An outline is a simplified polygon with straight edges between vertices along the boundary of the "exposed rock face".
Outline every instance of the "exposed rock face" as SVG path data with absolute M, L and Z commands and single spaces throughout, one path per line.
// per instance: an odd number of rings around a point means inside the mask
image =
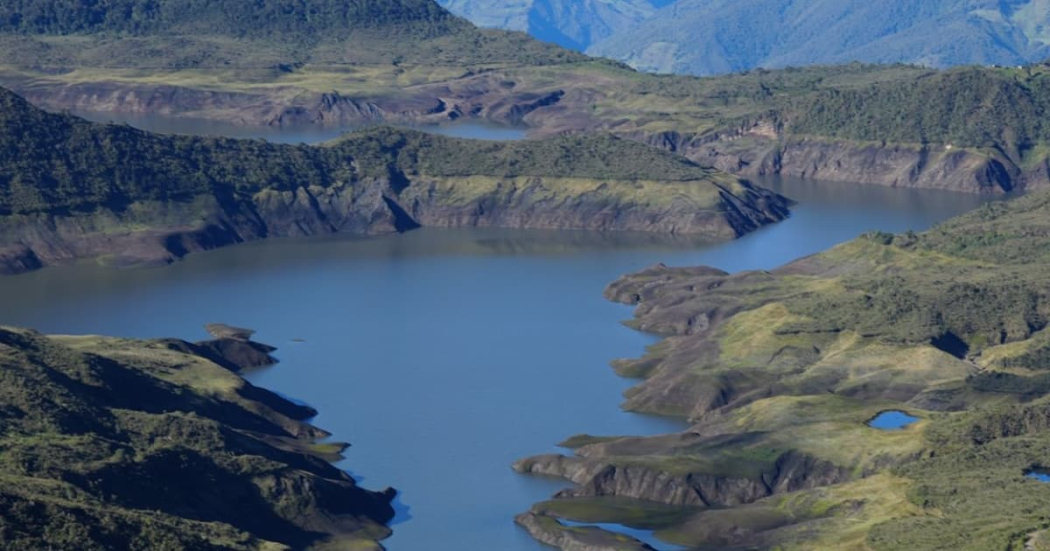
M 4 81 L 34 103 L 54 110 L 72 109 L 137 113 L 156 113 L 171 116 L 205 117 L 250 125 L 341 125 L 381 121 L 436 123 L 469 118 L 505 124 L 526 124 L 542 135 L 603 129 L 682 155 L 700 163 L 742 176 L 779 175 L 890 186 L 941 189 L 974 193 L 999 193 L 1021 188 L 1032 189 L 1050 186 L 1050 175 L 1046 162 L 1022 164 L 999 152 L 952 148 L 949 144 L 916 145 L 867 143 L 785 136 L 769 123 L 761 122 L 750 127 L 703 134 L 673 131 L 654 133 L 637 131 L 621 121 L 602 120 L 584 108 L 594 103 L 593 92 L 572 88 L 518 87 L 504 75 L 480 73 L 447 82 L 419 86 L 399 94 L 381 97 L 350 97 L 335 93 L 306 92 L 294 95 L 258 92 L 218 92 L 172 86 L 105 82 L 68 84 L 43 81 Z
M 766 126 L 757 126 L 744 132 L 701 136 L 674 132 L 664 132 L 655 134 L 629 133 L 627 137 L 680 154 L 700 163 L 742 176 L 780 175 L 829 181 L 853 182 L 896 187 L 939 189 L 972 193 L 1001 193 L 1020 188 L 1035 189 L 1050 185 L 1044 163 L 1025 170 L 1010 159 L 996 152 L 982 153 L 933 144 L 924 146 L 858 143 L 840 140 L 798 139 L 780 138 Z
M 521 124 L 533 111 L 556 106 L 566 93 L 557 89 L 545 91 L 518 91 L 501 85 L 489 77 L 480 77 L 457 87 L 433 85 L 413 93 L 372 97 L 348 97 L 335 92 L 322 93 L 304 92 L 293 96 L 265 92 L 215 91 L 169 85 L 133 84 L 113 82 L 97 82 L 62 84 L 7 80 L 3 84 L 36 105 L 55 111 L 69 110 L 161 115 L 179 117 L 199 117 L 255 126 L 297 126 L 306 125 L 339 126 L 379 122 L 404 122 L 421 124 L 446 122 L 468 116 L 506 124 Z
M 575 527 L 569 530 L 555 518 L 535 512 L 529 512 L 518 515 L 514 520 L 518 525 L 526 529 L 533 538 L 550 546 L 567 551 L 654 551 L 652 547 L 633 538 L 619 534 L 615 534 L 596 527 Z
M 557 498 L 602 497 L 625 497 L 679 506 L 710 507 L 732 506 L 750 503 L 771 495 L 833 484 L 851 479 L 851 471 L 795 452 L 787 452 L 777 459 L 766 472 L 754 477 L 696 472 L 678 473 L 647 465 L 642 460 L 634 461 L 628 456 L 617 456 L 591 450 L 586 457 L 571 457 L 559 455 L 544 455 L 526 459 L 514 464 L 515 470 L 522 473 L 561 477 L 573 482 L 577 485 L 557 493 Z
M 15 217 L 0 223 L 6 240 L 15 244 L 0 251 L 0 273 L 17 273 L 85 258 L 102 258 L 112 265 L 165 264 L 195 252 L 271 237 L 298 237 L 344 233 L 377 234 L 401 232 L 424 226 L 445 227 L 504 227 L 542 229 L 581 229 L 607 231 L 639 231 L 686 235 L 704 235 L 714 239 L 731 239 L 787 217 L 787 200 L 773 193 L 746 185 L 738 192 L 726 190 L 721 193 L 721 213 L 699 208 L 689 200 L 660 207 L 618 202 L 599 190 L 535 201 L 536 194 L 547 191 L 543 177 L 498 184 L 499 179 L 490 179 L 501 191 L 462 201 L 450 200 L 456 189 L 435 184 L 435 179 L 420 178 L 421 183 L 401 188 L 391 180 L 365 180 L 355 185 L 329 188 L 299 188 L 294 191 L 263 191 L 249 200 L 202 198 L 195 204 L 142 204 L 132 212 L 105 211 L 69 216 L 58 214 Z M 143 217 L 166 221 L 143 231 L 120 231 Z M 200 212 L 207 213 L 202 223 Z
M 269 354 L 277 349 L 268 345 L 256 342 L 251 339 L 255 331 L 221 324 L 209 324 L 205 327 L 214 338 L 210 340 L 195 343 L 194 352 L 213 361 L 218 365 L 225 367 L 235 372 L 276 364 L 277 359 Z

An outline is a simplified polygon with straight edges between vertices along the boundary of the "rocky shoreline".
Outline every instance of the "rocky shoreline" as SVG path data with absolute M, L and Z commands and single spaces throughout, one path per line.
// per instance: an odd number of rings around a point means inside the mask
M 743 177 L 777 175 L 908 188 L 939 189 L 971 193 L 1003 193 L 1019 189 L 1034 190 L 1050 186 L 1050 173 L 1045 162 L 1023 164 L 995 149 L 954 148 L 949 144 L 900 144 L 872 143 L 782 134 L 773 123 L 763 122 L 743 127 L 699 134 L 673 130 L 657 132 L 636 129 L 622 121 L 609 121 L 588 114 L 575 96 L 560 88 L 505 87 L 499 75 L 479 74 L 452 82 L 422 85 L 404 93 L 366 97 L 304 91 L 291 96 L 283 90 L 220 92 L 168 85 L 104 82 L 71 84 L 43 79 L 4 78 L 2 82 L 34 103 L 53 111 L 73 110 L 102 111 L 210 119 L 244 125 L 285 127 L 308 126 L 333 127 L 381 122 L 404 124 L 441 124 L 470 119 L 505 125 L 527 125 L 535 136 L 604 131 L 679 154 L 700 163 Z
M 12 191 L 0 208 L 0 272 L 9 274 L 94 258 L 116 266 L 168 263 L 191 253 L 264 238 L 404 232 L 421 227 L 486 227 L 646 232 L 696 236 L 714 241 L 731 239 L 788 217 L 788 199 L 731 176 L 634 142 L 603 136 L 520 142 L 480 142 L 381 127 L 360 131 L 323 146 L 285 146 L 253 140 L 230 140 L 156 135 L 121 126 L 89 123 L 73 116 L 44 113 L 9 92 L 0 90 L 0 97 L 6 104 L 0 135 L 10 145 L 9 164 L 0 177 Z M 39 170 L 40 164 L 79 164 L 84 157 L 94 158 L 80 175 L 61 178 Z M 36 168 L 19 171 L 16 166 L 36 160 Z M 635 159 L 647 166 L 633 166 L 628 159 Z
M 1011 499 L 1040 501 L 1046 497 L 1025 478 L 1048 445 L 1046 406 L 1050 390 L 1045 383 L 1046 319 L 1044 249 L 1039 237 L 1050 196 L 1040 192 L 1007 202 L 991 204 L 922 234 L 872 234 L 774 270 L 731 274 L 712 268 L 675 268 L 659 265 L 621 278 L 607 287 L 606 298 L 636 307 L 631 327 L 665 337 L 641 358 L 614 362 L 617 372 L 640 381 L 625 393 L 625 410 L 687 418 L 691 428 L 680 433 L 646 437 L 577 435 L 561 445 L 572 453 L 526 457 L 513 466 L 520 473 L 561 478 L 573 483 L 521 519 L 537 537 L 564 548 L 583 549 L 557 519 L 653 530 L 661 540 L 688 547 L 792 548 L 944 548 L 935 542 L 947 538 L 966 549 L 1001 548 L 1011 537 L 999 527 L 980 533 L 966 526 L 985 521 L 1010 523 L 1018 541 L 1039 537 L 1041 522 L 1022 514 L 1000 515 L 994 511 L 1020 511 Z M 897 430 L 874 429 L 868 421 L 887 410 L 907 411 L 919 421 Z M 948 269 L 955 275 L 949 281 L 937 277 Z

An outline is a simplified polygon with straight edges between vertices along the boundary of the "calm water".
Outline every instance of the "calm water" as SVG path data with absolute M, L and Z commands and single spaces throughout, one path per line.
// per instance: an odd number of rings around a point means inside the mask
M 94 122 L 126 124 L 142 130 L 165 134 L 188 134 L 237 138 L 261 138 L 275 143 L 306 144 L 318 143 L 336 138 L 345 133 L 364 127 L 360 125 L 333 127 L 322 127 L 314 125 L 295 127 L 244 126 L 226 122 L 192 118 L 174 118 L 162 115 L 82 111 L 74 111 L 73 114 Z M 526 129 L 519 127 L 501 126 L 477 121 L 463 121 L 441 126 L 433 125 L 413 127 L 428 132 L 455 137 L 500 141 L 525 139 Z
M 918 418 L 901 411 L 886 411 L 879 414 L 867 423 L 870 427 L 882 430 L 900 430 L 918 421 Z
M 1035 469 L 1030 469 L 1024 472 L 1026 477 L 1031 478 L 1040 482 L 1046 483 L 1050 483 L 1050 470 L 1039 468 Z
M 981 199 L 968 195 L 788 181 L 769 184 L 800 202 L 793 218 L 732 243 L 706 247 L 682 241 L 636 236 L 607 236 L 577 232 L 457 231 L 424 230 L 391 237 L 271 241 L 200 254 L 168 268 L 124 271 L 89 268 L 54 269 L 0 280 L 1 323 L 34 327 L 46 332 L 111 334 L 135 337 L 177 336 L 204 339 L 203 324 L 216 321 L 257 328 L 259 339 L 279 346 L 280 365 L 254 375 L 252 381 L 320 408 L 318 424 L 353 444 L 343 465 L 373 489 L 391 485 L 401 490 L 402 510 L 388 545 L 391 550 L 443 549 L 537 550 L 542 548 L 511 523 L 514 515 L 552 494 L 561 484 L 517 475 L 509 469 L 513 461 L 527 455 L 556 451 L 555 443 L 577 433 L 604 435 L 660 433 L 680 427 L 676 421 L 622 413 L 617 407 L 631 382 L 617 378 L 607 366 L 609 359 L 638 356 L 653 339 L 619 325 L 630 309 L 604 301 L 602 288 L 617 276 L 660 262 L 679 265 L 711 264 L 728 270 L 769 269 L 875 229 L 890 231 L 918 230 L 976 206 Z

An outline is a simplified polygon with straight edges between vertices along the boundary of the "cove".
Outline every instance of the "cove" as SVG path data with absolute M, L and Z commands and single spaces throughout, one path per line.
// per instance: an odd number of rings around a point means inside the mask
M 882 430 L 900 430 L 909 426 L 919 419 L 909 415 L 901 411 L 885 411 L 880 413 L 867 423 L 870 427 Z
M 392 551 L 476 549 L 535 550 L 544 549 L 513 524 L 513 517 L 567 484 L 514 474 L 509 465 L 520 458 L 558 449 L 553 444 L 575 434 L 654 434 L 682 429 L 680 421 L 622 413 L 618 406 L 631 381 L 617 378 L 607 364 L 616 357 L 637 357 L 653 338 L 618 324 L 631 315 L 629 309 L 603 300 L 602 288 L 618 276 L 661 262 L 673 265 L 710 264 L 726 270 L 769 269 L 871 231 L 923 230 L 936 222 L 978 206 L 985 198 L 950 193 L 771 179 L 762 183 L 799 201 L 791 219 L 732 242 L 712 246 L 649 235 L 493 230 L 420 230 L 397 236 L 263 241 L 196 255 L 167 268 L 122 270 L 83 266 L 50 269 L 0 280 L 0 323 L 32 327 L 48 333 L 98 333 L 122 336 L 204 338 L 203 324 L 215 321 L 255 328 L 258 340 L 278 346 L 279 365 L 250 375 L 253 382 L 318 407 L 317 425 L 352 443 L 343 466 L 374 490 L 390 485 L 401 491 L 395 535 L 384 543 Z
M 163 134 L 183 134 L 248 139 L 265 139 L 274 143 L 297 144 L 314 144 L 335 139 L 345 133 L 374 125 L 366 124 L 326 127 L 314 125 L 285 127 L 245 126 L 232 123 L 202 119 L 175 117 L 153 114 L 81 111 L 71 111 L 75 115 L 93 122 L 124 124 L 146 131 Z M 462 138 L 502 141 L 525 139 L 527 131 L 524 127 L 507 126 L 475 121 L 458 121 L 443 125 L 427 125 L 409 126 L 390 123 L 394 126 L 402 126 L 436 134 Z

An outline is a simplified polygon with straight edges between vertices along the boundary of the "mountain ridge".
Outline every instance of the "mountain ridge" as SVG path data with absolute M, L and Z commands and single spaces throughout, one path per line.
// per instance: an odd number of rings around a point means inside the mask
M 913 63 L 934 67 L 974 64 L 995 65 L 1021 65 L 1050 57 L 1049 37 L 1043 29 L 1050 21 L 1050 6 L 1041 0 L 1017 0 L 1002 3 L 985 0 L 935 0 L 931 2 L 875 4 L 858 0 L 805 2 L 798 0 L 679 0 L 633 27 L 588 47 L 589 54 L 621 60 L 641 70 L 668 73 L 711 75 L 752 69 L 853 62 L 884 63 Z

